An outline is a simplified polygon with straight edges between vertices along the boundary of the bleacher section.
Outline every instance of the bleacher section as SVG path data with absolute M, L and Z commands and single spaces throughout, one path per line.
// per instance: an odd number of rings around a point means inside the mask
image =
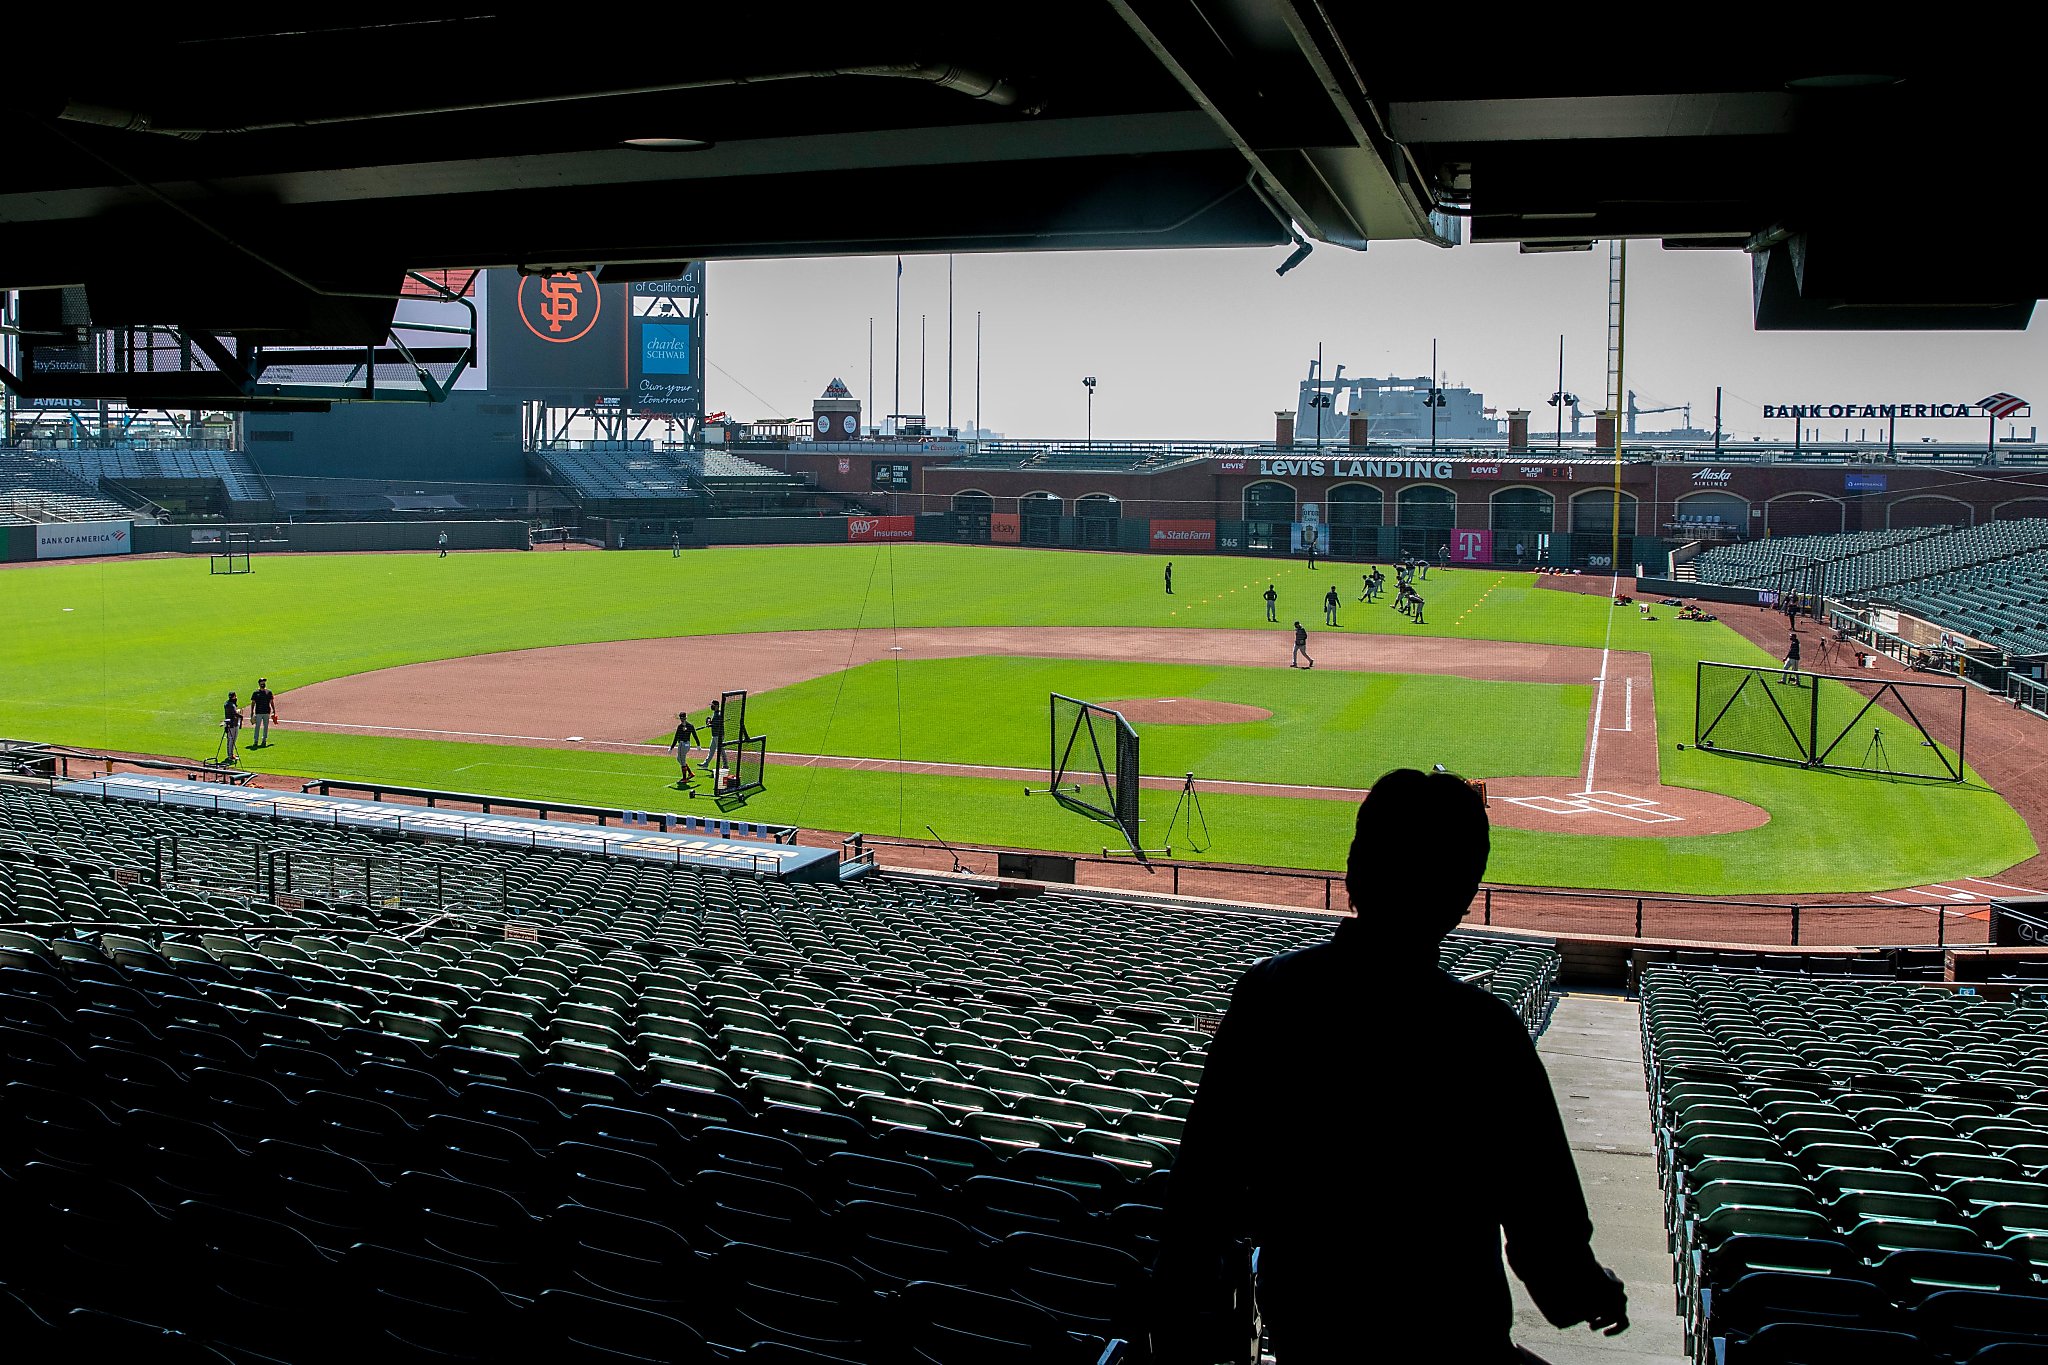
M 106 520 L 135 518 L 136 510 L 100 494 L 95 485 L 84 480 L 52 457 L 8 447 L 0 447 L 0 522 L 8 523 Z
M 1653 967 L 1641 981 L 1643 1048 L 1682 1311 L 1697 1360 L 1739 1365 L 1796 1361 L 1975 1362 L 2040 1360 L 2048 1346 L 2048 1000 L 1997 1003 L 1930 986 Z
M 552 480 L 568 485 L 586 503 L 641 502 L 675 502 L 712 496 L 722 491 L 796 491 L 803 487 L 801 480 L 719 449 L 656 451 L 643 442 L 637 448 L 588 442 L 584 447 L 568 445 L 531 453 Z
M 1703 552 L 1692 562 L 1699 581 L 1733 586 L 1774 585 L 1790 568 L 1823 560 L 1840 569 L 1846 585 L 1863 566 L 1877 572 L 1895 561 L 1877 559 L 1878 553 L 1919 539 L 1948 534 L 1949 527 L 1831 533 L 1807 536 L 1777 537 L 1714 547 Z M 1869 559 L 1868 566 L 1852 562 Z
M 1163 1192 L 1215 1012 L 1252 959 L 1326 937 L 1327 926 L 1303 918 L 1194 911 L 1059 894 L 982 906 L 961 886 L 882 876 L 843 886 L 798 885 L 576 854 L 399 842 L 239 816 L 0 789 L 0 1243 L 0 1313 L 12 1359 L 118 1352 L 148 1359 L 278 1361 L 622 1361 L 1083 1362 L 1139 1335 Z M 1481 974 L 1534 1025 L 1547 1011 L 1558 956 L 1548 947 L 1457 935 L 1442 958 L 1459 975 Z M 335 889 L 270 899 L 278 854 Z
M 124 484 L 145 485 L 155 482 L 218 482 L 229 502 L 269 502 L 271 492 L 245 453 L 234 450 L 179 450 L 64 448 L 55 455 L 72 472 L 97 487 L 99 479 L 110 478 Z M 151 491 L 145 486 L 138 489 L 146 494 Z
M 2017 655 L 2048 653 L 2048 518 L 1991 522 L 1974 528 L 1923 530 L 1782 538 L 1712 549 L 1693 561 L 1701 582 L 1776 586 L 1787 565 L 1824 561 L 1826 595 L 1890 604 Z
M 535 453 L 534 458 L 543 462 L 553 477 L 571 487 L 580 497 L 594 500 L 653 499 L 670 500 L 688 498 L 692 493 L 686 474 L 670 460 L 656 455 L 649 449 L 578 448 L 565 446 Z
M 764 484 L 792 487 L 800 482 L 782 472 L 722 449 L 708 448 L 677 450 L 672 457 L 677 466 L 693 479 L 714 489 L 723 484 L 739 484 L 757 487 Z

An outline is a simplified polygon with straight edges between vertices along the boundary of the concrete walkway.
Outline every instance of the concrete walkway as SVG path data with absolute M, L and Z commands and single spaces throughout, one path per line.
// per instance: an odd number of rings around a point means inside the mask
M 1515 1281 L 1516 1341 L 1555 1365 L 1617 1365 L 1624 1361 L 1658 1365 L 1686 1365 L 1682 1327 L 1676 1311 L 1642 1066 L 1638 1005 L 1617 994 L 1563 993 L 1539 1045 L 1574 1153 L 1595 1228 L 1595 1251 L 1627 1284 L 1632 1327 L 1619 1337 L 1607 1338 L 1582 1327 L 1562 1333 L 1547 1324 Z

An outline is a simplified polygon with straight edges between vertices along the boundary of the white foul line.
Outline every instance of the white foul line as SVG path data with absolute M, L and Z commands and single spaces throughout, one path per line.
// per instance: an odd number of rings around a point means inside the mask
M 1632 732 L 1633 727 L 1632 710 L 1632 697 L 1633 677 L 1624 677 L 1624 725 L 1619 727 L 1608 727 L 1610 732 Z
M 1995 887 L 2005 890 L 2020 892 L 2030 895 L 2039 895 L 2043 893 L 2038 890 L 2019 887 L 1975 877 L 1966 877 L 1958 880 L 1972 881 L 1982 885 Z
M 1619 569 L 1617 563 L 1610 585 L 1610 605 L 1604 639 L 1600 673 L 1594 681 L 1598 683 L 1589 739 L 1585 785 L 1580 795 L 1590 794 L 1594 788 L 1599 740 L 1604 704 L 1604 696 L 1611 649 L 1611 637 L 1614 618 L 1613 600 L 1618 594 Z

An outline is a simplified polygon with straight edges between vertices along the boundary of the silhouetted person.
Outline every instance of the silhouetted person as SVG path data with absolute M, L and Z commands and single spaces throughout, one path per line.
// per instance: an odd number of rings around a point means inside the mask
M 1271 583 L 1263 595 L 1266 614 L 1265 619 L 1270 622 L 1277 622 L 1276 608 L 1277 598 L 1276 586 Z
M 1437 942 L 1463 918 L 1484 873 L 1490 842 L 1482 797 L 1456 775 L 1402 769 L 1383 775 L 1360 806 L 1345 879 L 1354 913 L 1327 943 L 1268 959 L 1244 973 L 1213 1041 L 1171 1178 L 1158 1274 L 1160 1365 L 1213 1361 L 1228 1345 L 1225 1309 L 1246 1241 L 1260 1247 L 1258 1297 L 1280 1365 L 1352 1365 L 1364 1359 L 1511 1362 L 1512 1307 L 1500 1247 L 1548 1321 L 1561 1327 L 1583 1322 L 1613 1335 L 1627 1327 L 1624 1287 L 1593 1258 L 1589 1215 L 1546 1073 L 1522 1021 L 1504 1002 L 1437 969 Z

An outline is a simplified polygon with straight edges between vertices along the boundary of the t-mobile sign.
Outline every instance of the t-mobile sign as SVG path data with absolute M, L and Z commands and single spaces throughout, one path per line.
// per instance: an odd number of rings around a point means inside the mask
M 1487 529 L 1473 530 L 1458 529 L 1449 532 L 1449 562 L 1457 564 L 1485 564 L 1492 562 L 1491 531 Z

